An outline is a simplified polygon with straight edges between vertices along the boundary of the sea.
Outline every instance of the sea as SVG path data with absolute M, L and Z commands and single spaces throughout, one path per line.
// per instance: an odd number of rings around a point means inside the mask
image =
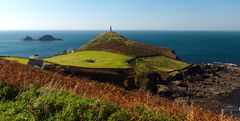
M 135 30 L 137 31 L 131 30 L 125 31 L 121 30 L 116 32 L 124 36 L 130 40 L 132 40 L 156 46 L 170 48 L 175 51 L 181 60 L 194 64 L 211 62 L 215 62 L 232 63 L 240 65 L 240 31 L 171 31 Z M 95 31 L 91 30 L 87 31 L 82 30 L 74 31 L 59 31 L 61 30 L 53 31 L 35 31 L 0 31 L 0 56 L 16 56 L 29 57 L 30 55 L 37 54 L 42 57 L 46 57 L 55 55 L 64 51 L 64 50 L 78 48 L 89 40 L 93 39 L 96 35 L 107 31 Z M 54 36 L 54 37 L 63 39 L 63 41 L 51 41 L 47 42 L 41 41 L 22 41 L 26 36 L 30 36 L 36 39 L 46 34 L 49 34 Z

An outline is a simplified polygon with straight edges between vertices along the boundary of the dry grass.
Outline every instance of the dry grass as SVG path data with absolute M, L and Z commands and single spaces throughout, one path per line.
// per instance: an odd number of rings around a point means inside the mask
M 156 110 L 161 111 L 167 113 L 172 113 L 173 115 L 180 116 L 186 118 L 191 121 L 233 121 L 238 120 L 231 117 L 227 117 L 221 114 L 215 114 L 208 110 L 205 110 L 197 107 L 191 106 L 187 106 L 178 102 L 173 102 L 157 96 L 152 95 L 148 92 L 144 91 L 140 91 L 138 90 L 129 92 L 122 89 L 116 86 L 110 84 L 95 82 L 97 81 L 92 81 L 85 78 L 74 78 L 62 76 L 61 74 L 54 72 L 47 72 L 33 69 L 25 65 L 17 64 L 19 63 L 4 60 L 0 60 L 0 80 L 5 80 L 11 85 L 17 88 L 24 88 L 28 85 L 32 84 L 32 85 L 41 87 L 45 86 L 51 88 L 61 88 L 75 93 L 81 96 L 84 96 L 89 98 L 93 98 L 105 100 L 115 103 L 124 108 L 128 108 L 135 107 L 140 105 L 144 105 L 146 107 L 150 110 Z

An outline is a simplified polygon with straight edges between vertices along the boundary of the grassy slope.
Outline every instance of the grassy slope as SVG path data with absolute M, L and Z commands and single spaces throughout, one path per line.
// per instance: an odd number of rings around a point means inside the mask
M 144 58 L 136 60 L 135 65 L 136 63 L 136 70 L 139 71 L 153 71 L 166 72 L 170 72 L 175 70 L 179 70 L 185 68 L 189 66 L 189 64 L 184 62 L 179 61 L 169 58 L 168 58 L 164 56 L 155 56 L 157 57 L 152 57 Z
M 96 68 L 128 68 L 129 66 L 127 62 L 125 62 L 129 59 L 131 59 L 131 57 L 120 54 L 110 52 L 96 51 L 82 51 L 78 52 L 62 55 L 52 57 L 44 59 L 44 60 L 62 65 L 73 66 L 81 67 Z M 96 62 L 89 62 L 86 60 L 93 60 Z
M 27 65 L 29 60 L 28 58 L 20 57 L 4 57 L 0 58 L 1 59 L 9 60 L 12 61 L 17 62 L 21 64 Z M 44 62 L 45 65 L 51 64 L 52 63 Z
M 87 43 L 80 48 L 79 50 L 101 50 L 114 52 L 132 56 L 145 56 L 158 55 L 162 55 L 167 56 L 167 57 L 176 59 L 177 57 L 175 53 L 171 50 L 167 48 L 165 48 L 157 47 L 141 43 L 127 40 L 126 38 L 114 32 L 107 32 L 97 36 L 92 40 Z
M 97 51 L 81 51 L 79 52 L 56 56 L 49 58 L 43 60 L 47 61 L 60 64 L 61 65 L 75 66 L 79 67 L 98 68 L 128 68 L 129 66 L 126 61 L 127 60 L 131 58 L 131 57 L 126 56 L 119 54 L 109 52 Z M 176 60 L 163 56 L 158 56 L 154 57 L 150 57 L 139 59 L 137 59 L 135 65 L 133 66 L 137 72 L 147 72 L 151 71 L 166 72 L 171 72 L 175 70 L 178 70 L 185 68 L 190 65 L 190 64 Z M 14 61 L 23 64 L 27 64 L 28 60 L 27 58 L 15 57 L 7 57 L 3 59 Z M 87 62 L 88 59 L 96 60 L 96 62 L 92 63 Z M 170 73 L 170 76 L 173 76 L 177 74 L 177 71 Z M 45 65 L 49 63 L 45 62 Z
M 0 81 L 0 119 L 5 121 L 20 120 L 46 120 L 50 121 L 63 120 L 71 121 L 80 120 L 103 121 L 127 121 L 140 120 L 164 121 L 162 120 L 175 121 L 180 120 L 180 119 L 171 115 L 163 115 L 162 113 L 154 111 L 149 111 L 142 106 L 136 107 L 137 108 L 125 109 L 121 108 L 115 104 L 101 100 L 91 99 L 75 95 L 75 94 L 65 92 L 61 90 L 40 88 L 41 89 L 31 88 L 19 91 L 18 92 L 11 87 L 7 85 Z M 16 93 L 14 96 L 12 92 Z
M 20 57 L 3 57 L 2 59 L 10 60 L 13 61 L 26 65 L 28 63 L 29 59 Z

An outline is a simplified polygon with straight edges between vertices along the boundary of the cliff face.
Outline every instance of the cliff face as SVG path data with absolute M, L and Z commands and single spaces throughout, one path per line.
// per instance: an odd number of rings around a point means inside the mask
M 80 50 L 96 50 L 109 51 L 119 53 L 136 57 L 153 56 L 162 55 L 173 59 L 177 59 L 177 55 L 172 50 L 167 48 L 157 47 L 150 45 L 133 41 L 128 40 L 128 39 L 123 36 L 120 35 L 115 32 L 108 32 L 98 35 L 93 39 L 81 47 Z

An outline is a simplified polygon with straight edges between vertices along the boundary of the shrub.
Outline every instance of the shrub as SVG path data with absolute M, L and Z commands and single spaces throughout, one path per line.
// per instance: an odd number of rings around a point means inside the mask
M 15 89 L 11 87 L 6 85 L 7 84 L 2 81 L 0 81 L 0 101 L 4 101 L 14 98 L 16 95 L 17 90 L 15 90 Z
M 4 102 L 0 103 L 0 119 L 7 120 L 47 120 L 51 121 L 60 120 L 76 121 L 77 120 L 100 121 L 107 121 L 105 120 L 114 121 L 119 121 L 142 120 L 165 120 L 161 113 L 148 111 L 144 107 L 129 109 L 123 109 L 112 103 L 95 99 L 91 99 L 77 96 L 73 94 L 65 92 L 61 90 L 52 90 L 31 88 L 29 89 L 20 91 L 18 96 L 13 100 L 9 100 L 8 102 Z
M 108 120 L 109 121 L 131 121 L 132 112 L 129 110 L 119 110 L 117 111 L 110 116 Z

